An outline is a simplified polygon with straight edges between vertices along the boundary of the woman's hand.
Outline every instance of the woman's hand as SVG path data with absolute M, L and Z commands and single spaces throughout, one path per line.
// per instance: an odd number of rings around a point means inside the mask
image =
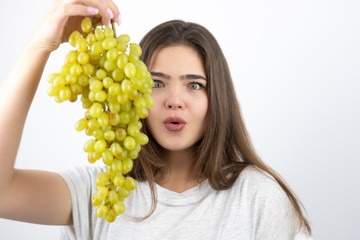
M 37 29 L 32 36 L 30 43 L 33 46 L 45 51 L 50 52 L 58 48 L 61 43 L 67 41 L 70 34 L 75 30 L 81 30 L 80 24 L 84 16 L 88 16 L 92 17 L 98 14 L 100 14 L 102 18 L 102 22 L 104 25 L 108 25 L 111 19 L 120 24 L 120 14 L 117 7 L 112 0 L 55 0 L 50 8 L 43 18 Z

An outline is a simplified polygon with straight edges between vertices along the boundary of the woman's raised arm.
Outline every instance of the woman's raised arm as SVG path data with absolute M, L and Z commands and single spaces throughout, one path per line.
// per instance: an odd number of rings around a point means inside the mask
M 15 161 L 27 115 L 47 60 L 51 52 L 58 48 L 61 43 L 67 40 L 72 31 L 79 29 L 83 16 L 102 15 L 102 24 L 108 24 L 111 19 L 119 23 L 119 10 L 111 0 L 55 0 L 28 42 L 19 58 L 8 76 L 0 87 L 0 213 L 0 217 L 22 221 L 46 224 L 71 224 L 71 201 L 70 194 L 65 182 L 58 174 L 44 171 L 26 170 L 20 170 L 14 169 Z

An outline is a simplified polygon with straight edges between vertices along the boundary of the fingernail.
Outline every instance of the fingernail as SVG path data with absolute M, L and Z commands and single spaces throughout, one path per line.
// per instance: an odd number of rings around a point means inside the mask
M 98 12 L 100 11 L 96 8 L 90 7 L 87 8 L 88 13 L 92 14 L 93 15 L 100 13 Z
M 107 11 L 109 18 L 112 19 L 114 17 L 113 13 L 109 7 L 107 10 Z
M 120 14 L 117 18 L 117 22 L 119 26 L 121 23 L 121 16 Z

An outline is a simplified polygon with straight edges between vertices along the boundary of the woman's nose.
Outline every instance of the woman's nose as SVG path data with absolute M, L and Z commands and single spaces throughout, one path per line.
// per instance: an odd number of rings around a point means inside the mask
M 180 88 L 170 88 L 169 91 L 167 98 L 165 102 L 166 108 L 174 110 L 181 109 L 183 109 L 185 105 L 184 100 L 184 94 L 181 90 Z

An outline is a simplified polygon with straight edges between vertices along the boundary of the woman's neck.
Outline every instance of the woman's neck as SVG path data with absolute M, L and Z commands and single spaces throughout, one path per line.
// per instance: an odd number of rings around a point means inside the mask
M 193 152 L 190 148 L 189 150 L 179 151 L 170 151 L 166 153 L 166 158 L 168 159 L 169 167 L 161 171 L 158 175 L 156 182 L 161 186 L 172 191 L 177 192 L 183 192 L 189 189 L 198 185 L 199 183 L 197 179 L 193 174 L 193 157 L 192 159 Z

